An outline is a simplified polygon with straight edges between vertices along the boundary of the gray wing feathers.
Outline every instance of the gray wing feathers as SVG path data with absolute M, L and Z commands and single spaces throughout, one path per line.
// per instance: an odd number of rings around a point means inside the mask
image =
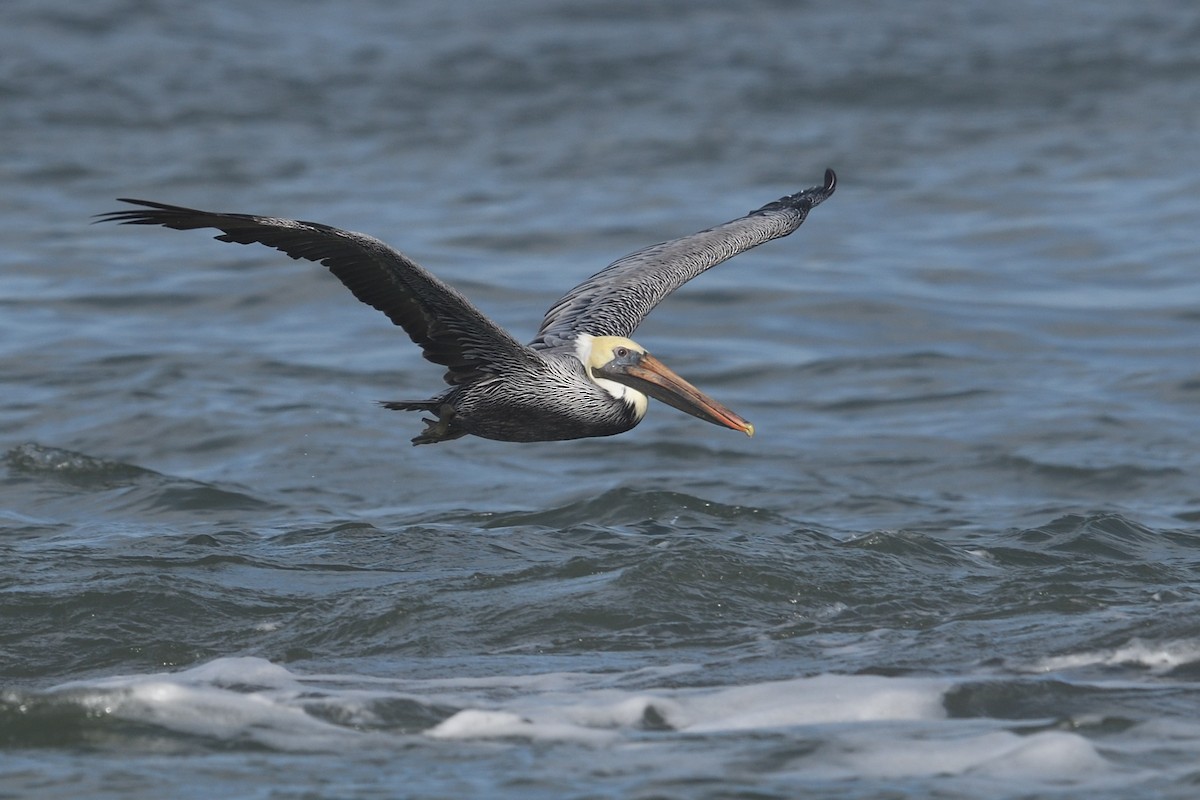
M 650 246 L 622 258 L 577 286 L 549 309 L 531 346 L 541 348 L 559 346 L 580 332 L 598 336 L 629 336 L 656 305 L 689 280 L 736 255 L 770 240 L 788 235 L 800 227 L 810 210 L 832 194 L 836 186 L 836 175 L 827 169 L 823 186 L 811 188 L 768 204 L 746 216 L 688 236 Z
M 374 237 L 312 222 L 239 214 L 215 213 L 147 201 L 120 198 L 144 208 L 101 214 L 100 220 L 128 224 L 159 225 L 178 230 L 213 228 L 222 231 L 217 240 L 244 244 L 259 243 L 279 250 L 294 258 L 321 262 L 361 301 L 383 312 L 421 347 L 426 359 L 447 367 L 446 381 L 453 385 L 529 363 L 534 354 L 483 315 L 466 298 L 402 254 Z

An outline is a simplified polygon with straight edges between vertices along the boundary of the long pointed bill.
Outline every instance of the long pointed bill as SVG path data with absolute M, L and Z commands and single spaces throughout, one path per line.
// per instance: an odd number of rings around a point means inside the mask
M 603 372 L 604 377 L 625 384 L 681 411 L 709 422 L 743 432 L 750 436 L 754 433 L 754 426 L 732 411 L 706 395 L 665 366 L 662 362 L 647 353 L 642 355 L 637 364 L 606 367 Z

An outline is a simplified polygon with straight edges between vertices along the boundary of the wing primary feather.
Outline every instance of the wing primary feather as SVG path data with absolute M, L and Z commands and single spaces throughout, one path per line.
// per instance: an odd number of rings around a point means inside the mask
M 325 266 L 361 301 L 383 312 L 421 347 L 426 359 L 448 367 L 445 378 L 451 385 L 472 380 L 483 374 L 494 374 L 516 363 L 527 363 L 533 354 L 475 308 L 465 297 L 395 249 L 374 237 L 313 222 L 244 214 L 211 212 L 132 198 L 118 200 L 142 207 L 98 215 L 96 222 L 161 226 L 177 230 L 218 229 L 217 240 L 241 244 L 261 243 L 295 258 L 318 262 Z

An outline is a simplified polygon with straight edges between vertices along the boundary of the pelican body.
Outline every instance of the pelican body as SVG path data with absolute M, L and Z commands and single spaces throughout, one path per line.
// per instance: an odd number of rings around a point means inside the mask
M 470 435 L 510 442 L 550 441 L 615 435 L 634 428 L 646 414 L 649 396 L 703 420 L 752 435 L 753 425 L 682 379 L 629 337 L 647 314 L 673 291 L 706 270 L 764 242 L 790 234 L 802 224 L 810 210 L 835 192 L 836 175 L 827 169 L 824 184 L 779 199 L 737 219 L 685 237 L 653 245 L 621 258 L 575 287 L 549 309 L 532 343 L 522 344 L 480 312 L 464 296 L 401 253 L 374 237 L 317 223 L 233 213 L 216 213 L 142 200 L 119 198 L 139 208 L 99 215 L 99 221 L 161 226 L 178 230 L 216 228 L 218 241 L 271 246 L 291 257 L 321 262 L 361 301 L 383 312 L 421 348 L 426 359 L 444 366 L 447 389 L 428 400 L 383 402 L 388 409 L 427 412 L 426 428 L 412 440 L 414 444 L 438 443 Z

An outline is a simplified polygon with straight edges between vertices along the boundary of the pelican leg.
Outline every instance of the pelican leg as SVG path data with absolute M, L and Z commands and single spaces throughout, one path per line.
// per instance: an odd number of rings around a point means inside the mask
M 423 432 L 412 440 L 413 445 L 433 443 L 460 438 L 465 435 L 465 431 L 454 429 L 456 411 L 452 405 L 444 403 L 437 407 L 438 419 L 422 418 L 427 427 Z

